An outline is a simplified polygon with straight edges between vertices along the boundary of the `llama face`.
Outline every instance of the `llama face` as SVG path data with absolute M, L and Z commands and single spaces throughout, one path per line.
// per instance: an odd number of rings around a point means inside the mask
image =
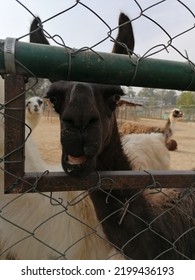
M 43 107 L 43 100 L 39 97 L 31 97 L 31 98 L 27 100 L 26 104 L 26 108 L 30 114 L 38 114 L 42 113 Z
M 54 105 L 55 110 L 59 114 L 61 123 L 62 164 L 63 168 L 67 174 L 76 177 L 80 177 L 88 175 L 91 172 L 96 169 L 97 158 L 103 149 L 109 144 L 112 133 L 113 122 L 115 121 L 114 110 L 116 107 L 117 102 L 123 93 L 120 87 L 114 86 L 92 84 L 71 82 L 60 81 L 53 83 L 48 92 L 46 98 L 49 98 Z
M 179 118 L 183 117 L 183 112 L 182 112 L 178 109 L 174 109 L 172 112 L 173 117 L 175 118 Z
M 95 170 L 97 165 L 100 169 L 97 160 L 104 148 L 109 144 L 112 133 L 117 127 L 112 125 L 116 120 L 113 112 L 120 95 L 124 94 L 119 86 L 113 86 L 92 84 L 60 81 L 56 81 L 51 87 L 47 95 L 47 96 L 54 105 L 55 110 L 59 113 L 61 124 L 62 161 L 62 165 L 67 174 L 72 176 L 79 177 L 88 175 L 91 171 Z M 119 22 L 118 34 L 112 50 L 113 53 L 126 54 L 130 55 L 133 53 L 134 45 L 134 37 L 133 30 L 130 19 L 125 14 L 121 13 L 119 17 Z M 34 43 L 49 44 L 48 40 L 45 38 L 44 33 L 41 28 L 41 22 L 40 18 L 34 18 L 30 30 L 30 41 Z M 105 164 L 104 167 L 108 168 L 109 164 Z M 50 82 L 54 82 L 51 78 Z

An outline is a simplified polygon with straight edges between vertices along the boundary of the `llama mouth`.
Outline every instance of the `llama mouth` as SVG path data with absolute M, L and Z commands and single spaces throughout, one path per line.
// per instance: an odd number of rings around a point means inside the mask
M 63 152 L 62 159 L 62 166 L 67 175 L 77 178 L 82 178 L 88 176 L 95 168 L 95 164 L 96 160 L 95 157 L 89 157 L 85 155 L 79 157 L 75 157 L 71 155 L 67 155 L 64 153 Z
M 88 175 L 93 164 L 91 164 L 91 159 L 84 155 L 79 157 L 75 157 L 70 155 L 64 155 L 66 156 L 62 157 L 62 165 L 64 170 L 69 176 L 76 177 L 84 177 Z

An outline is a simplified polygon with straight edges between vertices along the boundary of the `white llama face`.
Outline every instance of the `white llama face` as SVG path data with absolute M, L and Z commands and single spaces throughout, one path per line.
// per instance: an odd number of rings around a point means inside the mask
M 33 97 L 29 99 L 28 99 L 26 103 L 26 108 L 30 114 L 38 114 L 42 113 L 43 109 L 43 100 L 39 97 Z

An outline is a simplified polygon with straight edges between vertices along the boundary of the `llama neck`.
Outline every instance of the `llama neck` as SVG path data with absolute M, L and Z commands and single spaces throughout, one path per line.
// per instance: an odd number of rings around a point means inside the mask
M 175 118 L 173 116 L 169 116 L 169 118 L 168 118 L 164 128 L 163 131 L 163 132 L 165 136 L 165 142 L 168 142 L 171 138 L 174 132 L 175 124 Z
M 96 167 L 97 165 L 97 170 L 102 171 L 107 171 L 111 170 L 115 171 L 120 170 L 130 170 L 131 168 L 127 158 L 123 151 L 121 142 L 120 137 L 117 126 L 114 126 L 114 127 L 110 141 L 110 143 L 105 147 L 103 151 L 98 157 Z
M 170 127 L 172 131 L 173 134 L 175 130 L 176 119 L 172 116 L 169 117 L 170 123 Z
M 170 128 L 172 132 L 173 133 L 175 129 L 176 119 L 171 115 L 173 114 L 171 114 L 168 119 L 165 126 L 166 128 Z
M 132 238 L 136 234 L 133 229 L 131 232 L 131 224 L 134 225 L 136 220 L 137 223 L 140 222 L 135 219 L 134 215 L 131 215 L 131 209 L 136 208 L 136 215 L 141 216 L 140 212 L 145 203 L 143 197 L 141 195 L 128 205 L 127 203 L 132 197 L 136 197 L 138 192 L 137 190 L 133 189 L 132 190 L 130 185 L 128 189 L 116 189 L 104 190 L 100 188 L 97 188 L 90 192 L 90 197 L 93 203 L 96 213 L 98 219 L 102 226 L 104 232 L 109 241 L 117 247 L 122 249 L 124 244 L 128 244 L 128 240 Z M 130 170 L 131 168 L 126 157 L 123 152 L 119 134 L 116 125 L 109 144 L 103 151 L 98 158 L 97 163 L 97 170 L 103 171 L 103 170 L 107 171 L 111 170 L 115 171 L 120 170 Z M 125 254 L 130 256 L 129 248 L 128 247 L 123 250 Z
M 33 131 L 34 129 L 37 125 L 39 121 L 41 116 L 38 114 L 37 115 L 31 114 L 26 114 L 26 122 L 29 127 L 30 127 Z

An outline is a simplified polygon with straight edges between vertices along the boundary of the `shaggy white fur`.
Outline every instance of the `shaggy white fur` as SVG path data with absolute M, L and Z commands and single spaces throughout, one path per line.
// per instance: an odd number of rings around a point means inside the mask
M 167 134 L 160 133 L 156 133 L 146 134 L 142 134 L 130 134 L 122 136 L 122 144 L 124 152 L 128 158 L 133 170 L 138 171 L 144 170 L 148 171 L 153 170 L 170 170 L 170 154 L 166 146 Z M 161 188 L 155 189 L 157 190 L 152 189 L 148 189 L 144 190 L 144 196 L 147 196 L 147 200 L 151 205 L 160 207 L 164 204 L 165 205 L 170 202 L 170 198 L 175 198 L 176 193 L 175 189 Z
M 51 194 L 47 193 L 40 194 L 38 193 L 30 193 L 18 195 L 16 194 L 4 194 L 4 181 L 3 162 L 0 162 L 0 259 L 54 259 L 58 258 L 77 259 L 106 259 L 110 258 L 123 259 L 123 256 L 110 245 L 107 240 L 97 219 L 93 205 L 89 197 L 85 197 L 86 193 L 78 192 L 60 192 Z M 43 172 L 48 169 L 54 171 L 62 171 L 61 167 L 47 166 L 43 161 L 35 144 L 31 138 L 27 140 L 25 149 L 26 153 L 25 167 L 26 171 L 37 172 Z M 4 126 L 3 121 L 0 124 L 0 159 L 3 155 L 4 151 Z M 39 122 L 33 122 L 33 118 L 40 120 L 39 113 L 35 110 L 30 119 L 33 126 Z M 3 102 L 2 94 L 0 94 L 1 102 Z
M 130 134 L 122 136 L 122 143 L 124 151 L 128 158 L 133 170 L 165 170 L 170 168 L 170 155 L 168 150 L 165 144 L 165 135 L 162 133 L 156 133 L 146 134 Z
M 64 258 L 63 255 L 68 259 L 106 259 L 112 256 L 113 252 L 102 231 L 98 221 L 91 201 L 88 197 L 84 198 L 84 194 L 80 192 L 64 192 L 49 194 L 50 193 L 39 194 L 5 195 L 1 186 L 0 209 L 1 209 L 0 218 L 0 231 L 1 241 L 0 258 L 29 259 L 49 259 Z M 41 168 L 40 161 L 36 158 L 40 170 Z M 0 180 L 2 183 L 2 171 L 0 171 Z M 29 161 L 27 160 L 26 164 L 27 170 Z

